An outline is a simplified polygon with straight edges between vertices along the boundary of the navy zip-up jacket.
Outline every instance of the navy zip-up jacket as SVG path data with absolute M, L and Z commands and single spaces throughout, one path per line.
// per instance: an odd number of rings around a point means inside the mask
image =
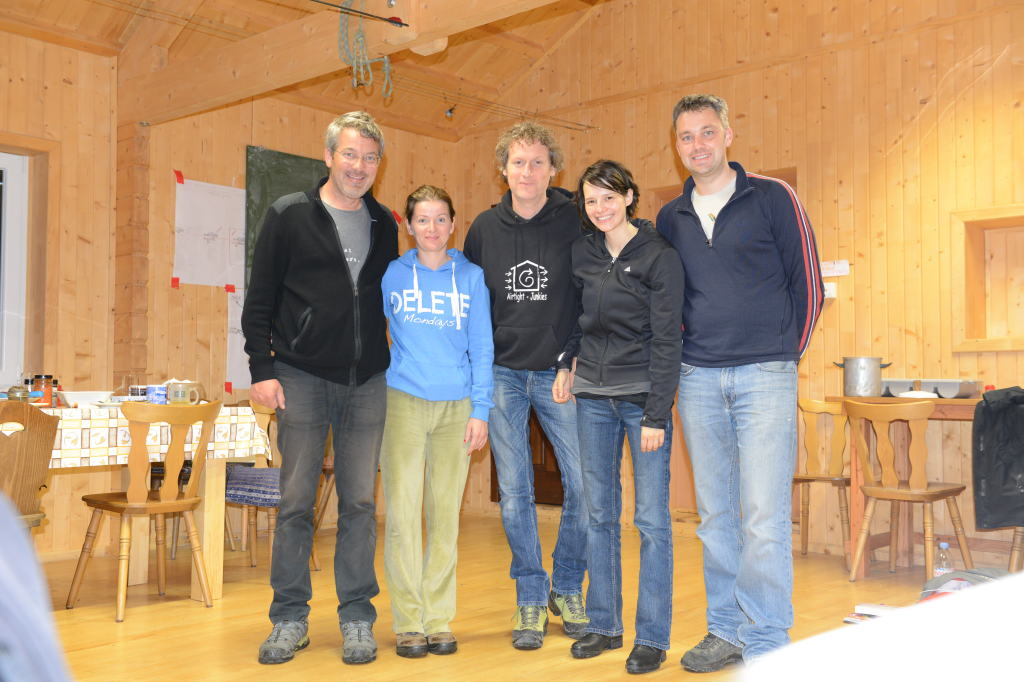
M 690 200 L 695 181 L 688 177 L 680 196 L 666 204 L 657 215 L 657 229 L 678 251 L 685 274 L 682 363 L 705 367 L 729 367 L 769 361 L 798 361 L 806 349 L 823 302 L 823 289 L 815 240 L 810 222 L 793 189 L 779 180 L 746 172 L 738 163 L 729 162 L 737 174 L 736 191 L 716 217 L 712 239 L 707 239 Z

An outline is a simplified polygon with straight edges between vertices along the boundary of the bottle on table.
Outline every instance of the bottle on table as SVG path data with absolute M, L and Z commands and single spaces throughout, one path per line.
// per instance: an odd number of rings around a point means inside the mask
M 946 542 L 940 542 L 937 549 L 934 563 L 933 574 L 936 577 L 949 573 L 954 570 L 949 551 L 949 544 Z

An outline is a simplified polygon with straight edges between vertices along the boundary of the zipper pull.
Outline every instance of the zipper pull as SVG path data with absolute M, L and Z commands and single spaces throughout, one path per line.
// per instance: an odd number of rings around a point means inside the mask
M 710 238 L 706 238 L 706 240 L 705 244 L 707 248 L 712 248 L 712 242 Z

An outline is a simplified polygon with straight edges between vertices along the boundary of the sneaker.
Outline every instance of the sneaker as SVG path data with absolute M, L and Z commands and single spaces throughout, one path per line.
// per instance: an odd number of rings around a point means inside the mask
M 417 658 L 426 656 L 428 652 L 428 640 L 422 632 L 408 632 L 396 634 L 396 652 L 398 656 L 408 658 Z
M 547 610 L 545 606 L 518 606 L 516 611 L 514 628 L 512 632 L 512 644 L 514 648 L 522 650 L 532 650 L 541 648 L 547 628 L 548 622 Z
M 340 625 L 343 638 L 343 662 L 349 664 L 364 664 L 376 660 L 377 646 L 372 631 L 372 625 L 366 621 L 350 621 Z
M 561 595 L 551 590 L 549 597 L 548 607 L 555 616 L 561 616 L 564 634 L 573 639 L 580 639 L 584 634 L 585 629 L 589 622 L 585 609 L 582 594 Z
M 711 633 L 707 633 L 700 643 L 685 653 L 681 660 L 681 664 L 686 671 L 701 673 L 717 671 L 730 664 L 742 661 L 742 648 L 735 645 Z
M 262 664 L 277 664 L 286 662 L 292 659 L 296 651 L 303 649 L 309 644 L 308 631 L 308 624 L 306 620 L 293 621 L 285 619 L 274 624 L 271 633 L 259 648 L 258 662 Z

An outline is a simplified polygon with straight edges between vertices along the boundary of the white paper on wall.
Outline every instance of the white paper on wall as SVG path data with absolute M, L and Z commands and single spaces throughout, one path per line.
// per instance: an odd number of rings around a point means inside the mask
M 241 328 L 241 316 L 245 293 L 244 289 L 238 287 L 236 291 L 228 293 L 227 350 L 227 368 L 226 381 L 232 382 L 232 390 L 249 388 L 251 380 L 248 362 L 248 357 L 244 351 L 244 338 Z
M 229 284 L 239 287 L 243 287 L 245 247 L 245 189 L 187 180 L 176 183 L 175 246 L 173 274 L 183 284 L 209 285 L 222 287 Z

